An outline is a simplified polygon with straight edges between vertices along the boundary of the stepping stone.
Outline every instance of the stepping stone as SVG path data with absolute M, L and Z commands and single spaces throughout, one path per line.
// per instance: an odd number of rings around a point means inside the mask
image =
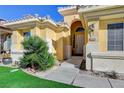
M 105 78 L 101 78 L 87 75 L 82 74 L 78 74 L 78 75 L 75 80 L 73 84 L 74 85 L 87 88 L 110 88 L 111 87 L 107 79 Z
M 117 88 L 124 88 L 124 80 L 119 80 L 109 79 L 112 85 L 112 87 Z

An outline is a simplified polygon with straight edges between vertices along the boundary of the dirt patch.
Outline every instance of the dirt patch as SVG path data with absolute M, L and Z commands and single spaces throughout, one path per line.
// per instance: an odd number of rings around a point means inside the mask
M 94 71 L 90 71 L 84 70 L 80 70 L 79 74 L 80 73 L 90 75 L 97 77 L 101 77 L 115 79 L 124 80 L 124 74 L 120 74 L 113 71 L 112 72 L 108 72 Z

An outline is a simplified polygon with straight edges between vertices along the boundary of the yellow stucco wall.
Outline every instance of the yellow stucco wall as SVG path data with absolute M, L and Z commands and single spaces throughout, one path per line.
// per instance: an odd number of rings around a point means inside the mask
M 34 32 L 34 33 L 31 34 L 34 35 L 32 34 L 36 35 L 40 37 L 41 37 L 41 31 L 40 27 L 37 26 L 33 28 Z
M 99 51 L 103 52 L 107 51 L 107 24 L 118 23 L 124 22 L 124 18 L 115 18 L 113 19 L 100 20 L 99 23 L 99 28 L 98 39 L 99 47 Z
M 70 33 L 66 31 L 66 32 L 63 31 L 57 32 L 54 30 L 49 28 L 45 28 L 33 27 L 35 28 L 27 29 L 13 31 L 13 35 L 12 39 L 14 40 L 14 45 L 16 49 L 16 51 L 19 51 L 23 49 L 23 45 L 22 47 L 21 43 L 24 39 L 23 34 L 24 32 L 28 32 L 30 31 L 32 36 L 35 35 L 40 37 L 45 40 L 47 39 L 51 39 L 52 41 L 52 50 L 55 55 L 56 55 L 58 60 L 63 60 L 64 58 L 64 52 L 63 54 L 64 49 L 63 46 L 70 43 L 68 37 Z M 65 38 L 67 39 L 64 39 Z
M 17 31 L 13 31 L 12 38 L 12 42 L 13 46 L 15 49 L 16 51 L 18 47 L 17 44 L 18 46 L 18 40 L 17 42 L 18 38 L 18 32 Z
M 21 31 L 18 30 L 13 32 L 13 36 L 12 37 L 14 46 L 16 49 L 14 50 L 18 50 L 17 51 L 21 49 L 21 45 L 22 39 L 23 38 L 22 35 Z
M 64 52 L 63 54 L 64 50 L 63 47 L 64 49 L 63 45 L 64 41 L 63 43 L 63 37 L 59 38 L 56 42 L 56 56 L 58 60 L 63 60 L 64 58 Z
M 51 49 L 52 47 L 52 51 L 55 55 L 56 54 L 56 50 L 55 47 L 56 49 L 55 43 L 56 39 L 56 35 L 55 31 L 49 28 L 47 28 L 45 29 L 46 35 L 46 39 L 51 39 L 52 41 L 52 45 Z
M 49 38 L 53 40 L 56 40 L 56 34 L 55 30 L 53 30 L 49 28 L 45 28 L 46 36 L 46 38 Z
M 79 19 L 80 19 L 78 14 L 74 14 L 72 15 L 68 15 L 64 16 L 64 22 L 66 22 L 70 27 L 71 25 L 72 24 L 74 20 Z
M 59 31 L 61 32 L 57 32 L 56 35 L 56 52 L 57 58 L 58 60 L 62 60 L 66 58 L 65 55 L 66 50 L 65 49 L 67 45 L 70 45 L 70 31 Z
M 23 30 L 19 30 L 13 31 L 13 33 L 12 37 L 13 43 L 16 49 L 14 49 L 18 51 L 23 49 L 23 47 L 21 43 L 24 39 L 23 34 L 25 32 L 29 32 L 30 30 L 31 29 L 27 29 Z
M 46 29 L 45 28 L 41 28 L 37 26 L 33 27 L 35 28 L 30 29 L 31 35 L 33 36 L 37 35 L 35 36 L 38 36 L 44 40 L 45 40 L 46 36 Z
M 65 33 L 64 31 L 64 44 L 67 45 L 71 45 L 70 36 L 71 35 L 70 31 L 66 31 Z

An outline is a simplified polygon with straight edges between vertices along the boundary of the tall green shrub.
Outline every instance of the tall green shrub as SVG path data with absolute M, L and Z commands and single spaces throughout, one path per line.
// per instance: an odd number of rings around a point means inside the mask
M 32 36 L 28 38 L 25 38 L 23 42 L 22 43 L 23 46 L 25 50 L 23 57 L 20 59 L 20 65 L 21 67 L 25 67 L 30 66 L 34 69 L 46 70 L 48 68 L 54 65 L 55 59 L 52 53 L 51 55 L 48 51 L 48 48 L 47 43 L 37 36 Z

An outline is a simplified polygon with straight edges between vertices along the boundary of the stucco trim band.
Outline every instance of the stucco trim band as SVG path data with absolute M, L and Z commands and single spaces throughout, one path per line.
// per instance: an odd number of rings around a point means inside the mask
M 124 52 L 92 52 L 91 55 L 92 58 L 105 59 L 117 59 L 124 60 Z

